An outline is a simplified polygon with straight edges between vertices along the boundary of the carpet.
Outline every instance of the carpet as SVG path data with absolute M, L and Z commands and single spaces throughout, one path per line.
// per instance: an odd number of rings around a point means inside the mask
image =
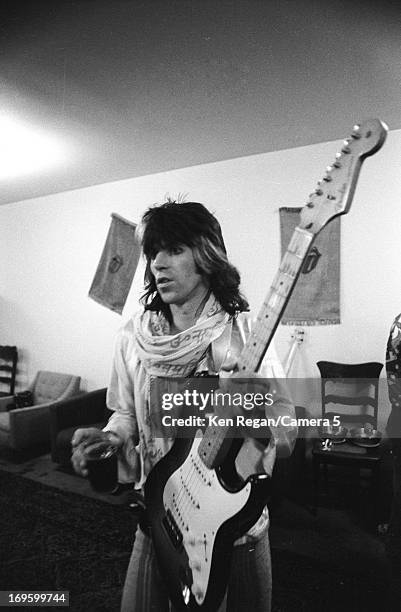
M 388 610 L 387 601 L 389 590 L 389 570 L 383 538 L 367 528 L 367 514 L 363 515 L 358 503 L 347 507 L 338 497 L 336 506 L 320 507 L 317 516 L 312 515 L 309 508 L 286 499 L 272 512 L 270 529 L 273 575 L 273 612 L 374 612 Z M 361 495 L 359 502 L 365 498 Z
M 113 612 L 119 610 L 122 588 L 132 546 L 136 520 L 135 512 L 125 505 L 115 505 L 49 486 L 0 469 L 0 590 L 70 590 L 70 612 Z M 322 510 L 316 520 L 306 509 L 285 500 L 273 514 L 270 532 L 273 564 L 273 612 L 367 612 L 387 609 L 385 602 L 387 587 L 386 569 L 382 541 L 362 530 L 346 515 L 334 510 Z
M 119 610 L 122 587 L 132 547 L 136 521 L 135 513 L 127 506 L 116 506 L 44 485 L 15 474 L 0 471 L 0 590 L 70 590 L 70 610 L 74 612 L 111 612 Z

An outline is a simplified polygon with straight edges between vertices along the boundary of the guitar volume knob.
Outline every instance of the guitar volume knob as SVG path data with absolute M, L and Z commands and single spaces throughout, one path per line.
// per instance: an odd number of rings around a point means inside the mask
M 203 596 L 203 591 L 199 588 L 195 590 L 194 595 L 197 601 L 199 602 L 201 601 Z

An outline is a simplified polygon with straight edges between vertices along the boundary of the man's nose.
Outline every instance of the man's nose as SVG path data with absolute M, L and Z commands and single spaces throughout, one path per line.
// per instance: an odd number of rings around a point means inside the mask
M 155 269 L 160 270 L 166 268 L 168 264 L 167 259 L 167 255 L 166 253 L 162 251 L 158 251 L 152 263 Z

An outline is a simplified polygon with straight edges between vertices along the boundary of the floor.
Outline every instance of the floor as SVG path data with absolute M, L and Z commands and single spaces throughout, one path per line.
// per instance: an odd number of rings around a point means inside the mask
M 297 490 L 291 491 L 291 495 L 278 495 L 271 507 L 271 522 L 270 537 L 273 551 L 311 562 L 338 568 L 345 577 L 353 575 L 355 568 L 362 563 L 366 565 L 384 585 L 386 580 L 387 564 L 384 539 L 377 531 L 377 525 L 372 523 L 369 508 L 369 490 L 356 488 L 354 480 L 344 481 L 340 487 L 331 487 L 320 496 L 318 512 L 314 515 L 312 504 L 313 495 L 311 466 L 306 464 L 304 478 L 298 482 Z M 136 503 L 135 493 L 130 489 L 121 490 L 118 494 L 101 494 L 92 490 L 88 481 L 78 476 L 71 470 L 61 468 L 52 462 L 50 454 L 45 454 L 35 458 L 17 459 L 0 455 L 0 469 L 15 473 L 43 484 L 89 497 L 105 501 L 110 504 L 123 504 L 130 505 Z
M 130 487 L 128 490 L 122 487 L 116 494 L 104 494 L 94 491 L 91 487 L 87 479 L 79 476 L 72 469 L 63 468 L 54 463 L 51 459 L 50 453 L 48 453 L 37 457 L 24 459 L 12 457 L 6 455 L 0 456 L 0 468 L 13 473 L 22 475 L 25 477 L 44 484 L 92 498 L 102 500 L 114 505 L 131 503 L 133 494 Z

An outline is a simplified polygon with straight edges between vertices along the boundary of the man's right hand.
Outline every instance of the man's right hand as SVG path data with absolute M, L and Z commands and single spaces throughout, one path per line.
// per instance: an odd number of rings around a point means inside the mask
M 94 443 L 110 439 L 108 433 L 93 427 L 81 428 L 75 431 L 71 441 L 72 447 L 72 455 L 71 460 L 74 470 L 79 474 L 86 477 L 88 472 L 84 455 L 84 451 L 86 447 Z

